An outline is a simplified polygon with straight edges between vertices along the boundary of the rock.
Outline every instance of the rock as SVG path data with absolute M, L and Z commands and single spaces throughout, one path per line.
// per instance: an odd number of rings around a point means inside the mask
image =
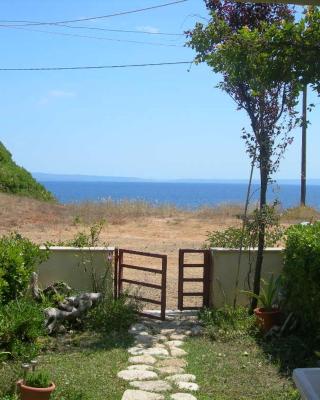
M 152 365 L 156 363 L 156 358 L 150 355 L 139 355 L 141 356 L 137 356 L 131 357 L 129 358 L 129 362 L 133 364 L 145 364 Z
M 164 400 L 164 398 L 162 395 L 139 390 L 126 390 L 123 395 L 122 398 L 122 400 Z
M 198 336 L 202 334 L 202 327 L 198 325 L 194 326 L 191 329 L 191 336 Z
M 170 399 L 175 400 L 197 400 L 196 397 L 190 394 L 186 393 L 177 393 L 172 395 L 171 394 Z
M 146 329 L 145 325 L 140 323 L 135 323 L 137 324 L 133 324 L 129 330 L 130 333 L 135 333 L 145 331 Z
M 156 347 L 152 347 L 147 349 L 142 350 L 140 354 L 144 355 L 159 356 L 169 356 L 169 354 L 168 350 L 161 348 Z
M 176 382 L 176 386 L 177 385 L 179 389 L 184 390 L 193 391 L 197 391 L 199 390 L 199 386 L 195 383 L 191 382 L 183 382 L 179 381 L 181 382 Z
M 178 382 L 194 382 L 196 379 L 195 375 L 191 374 L 175 374 L 177 375 L 173 375 L 166 378 L 166 380 L 177 383 Z
M 136 365 L 132 365 L 126 368 L 129 370 L 134 370 L 147 371 L 154 370 L 154 368 L 150 365 L 142 364 L 138 364 Z
M 157 371 L 162 374 L 183 374 L 185 372 L 183 368 L 174 366 L 166 366 L 168 367 L 163 367 L 157 368 Z
M 186 338 L 186 335 L 182 334 L 173 334 L 171 335 L 170 336 L 170 340 L 182 340 Z
M 163 335 L 166 335 L 175 333 L 175 329 L 161 329 L 160 333 Z
M 131 370 L 123 370 L 118 373 L 117 376 L 122 379 L 128 381 L 141 380 L 154 379 L 158 378 L 158 376 L 155 372 L 151 371 Z
M 157 364 L 157 366 L 162 367 L 180 367 L 182 368 L 187 366 L 187 362 L 183 359 L 175 358 L 169 358 L 167 359 L 159 360 Z
M 173 347 L 174 348 L 170 348 L 171 356 L 176 357 L 182 357 L 187 355 L 187 352 L 184 350 L 179 348 Z
M 167 341 L 166 344 L 170 347 L 179 347 L 183 345 L 184 343 L 183 341 L 179 340 L 169 340 L 171 341 Z
M 167 382 L 162 380 L 157 380 L 153 381 L 136 381 L 130 382 L 130 385 L 138 389 L 153 392 L 164 392 L 168 391 L 172 389 L 171 385 Z
M 167 339 L 168 338 L 164 335 L 158 334 L 159 335 L 154 335 L 154 340 L 159 341 L 166 341 Z
M 133 347 L 127 349 L 129 350 L 126 350 L 130 353 L 128 354 L 135 355 L 140 355 L 144 353 L 142 353 L 145 349 L 145 347 L 141 347 L 141 345 L 140 345 Z

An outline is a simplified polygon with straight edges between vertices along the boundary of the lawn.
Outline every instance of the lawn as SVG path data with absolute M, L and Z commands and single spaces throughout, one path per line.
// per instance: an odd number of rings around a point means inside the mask
M 130 344 L 131 337 L 127 336 L 106 338 L 99 335 L 84 333 L 64 336 L 60 336 L 51 339 L 47 349 L 39 358 L 41 367 L 49 372 L 57 386 L 53 400 L 120 400 L 126 388 L 126 382 L 117 378 L 117 372 L 125 368 L 127 364 L 128 356 L 126 349 Z M 16 375 L 20 364 L 8 363 L 0 367 L 0 400 L 3 392 L 9 388 L 11 383 L 16 379 Z
M 256 400 L 296 400 L 300 398 L 297 394 L 290 379 L 280 375 L 278 372 L 278 366 L 270 362 L 269 358 L 257 344 L 254 338 L 248 336 L 234 339 L 227 342 L 221 341 L 214 341 L 205 337 L 189 339 L 185 348 L 188 352 L 188 372 L 196 375 L 198 384 L 200 385 L 200 392 L 197 396 L 198 400 L 245 400 L 249 399 Z

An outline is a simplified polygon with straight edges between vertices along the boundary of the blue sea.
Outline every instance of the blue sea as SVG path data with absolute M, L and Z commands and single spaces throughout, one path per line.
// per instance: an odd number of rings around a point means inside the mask
M 245 203 L 247 184 L 241 183 L 176 183 L 154 182 L 73 182 L 43 181 L 44 186 L 52 192 L 61 203 L 66 203 L 90 201 L 101 201 L 110 199 L 115 201 L 128 200 L 142 200 L 156 205 L 163 204 L 169 204 L 174 205 L 180 208 L 193 209 L 203 206 L 213 206 L 226 203 Z M 299 204 L 300 194 L 300 189 L 299 185 L 291 184 L 272 185 L 269 191 L 268 196 L 269 202 L 277 198 L 284 208 L 292 207 Z M 320 185 L 310 185 L 307 189 L 307 204 L 314 207 L 320 208 Z M 251 203 L 257 201 L 259 196 L 259 187 L 255 183 L 252 188 L 252 194 Z

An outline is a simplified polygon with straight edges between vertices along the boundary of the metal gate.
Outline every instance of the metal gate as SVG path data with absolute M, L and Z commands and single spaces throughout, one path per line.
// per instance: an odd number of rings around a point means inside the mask
M 209 250 L 179 249 L 179 265 L 178 288 L 178 308 L 180 311 L 187 310 L 196 310 L 200 309 L 204 307 L 210 307 L 211 270 L 211 251 Z M 185 254 L 203 254 L 203 263 L 185 263 Z M 202 306 L 184 306 L 184 297 L 202 297 Z M 194 283 L 198 282 L 203 284 L 203 287 L 202 291 L 185 291 L 185 283 L 188 282 Z M 203 269 L 201 277 L 185 277 L 185 269 Z
M 145 303 L 152 303 L 160 306 L 160 316 L 147 313 L 140 313 L 141 315 L 157 319 L 165 320 L 166 302 L 167 272 L 167 256 L 163 255 L 138 251 L 121 249 L 116 249 L 115 260 L 115 295 L 118 296 L 124 291 L 123 283 L 150 288 L 160 291 L 159 301 L 157 300 L 132 294 L 128 294 L 128 296 L 136 299 Z M 145 257 L 150 259 L 155 258 L 161 260 L 161 268 L 155 268 L 147 267 L 125 263 L 124 260 L 124 255 L 133 255 Z M 151 280 L 156 275 L 160 275 L 160 283 L 158 284 L 142 281 L 137 278 L 135 279 L 129 279 L 125 275 L 125 270 L 132 270 L 146 272 L 150 273 Z

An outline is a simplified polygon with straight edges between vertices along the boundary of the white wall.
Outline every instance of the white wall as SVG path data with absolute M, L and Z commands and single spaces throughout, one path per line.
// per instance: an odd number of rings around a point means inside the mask
M 221 307 L 226 304 L 233 305 L 233 301 L 235 294 L 235 285 L 238 267 L 239 249 L 212 248 L 213 263 L 212 268 L 212 276 L 211 299 L 214 307 Z M 283 249 L 279 248 L 266 248 L 264 254 L 262 273 L 262 278 L 269 280 L 272 273 L 276 278 L 281 273 L 283 266 Z M 251 261 L 251 282 L 253 282 L 254 269 L 257 251 L 255 248 L 250 251 L 243 250 L 240 264 L 239 283 L 239 291 L 248 289 L 247 277 L 250 270 L 250 259 Z M 247 296 L 238 292 L 238 304 L 247 305 L 249 301 Z
M 77 248 L 73 247 L 49 247 L 49 259 L 38 266 L 36 271 L 39 276 L 39 283 L 42 288 L 46 287 L 54 282 L 61 281 L 65 282 L 74 289 L 80 290 L 93 291 L 92 278 L 92 272 L 94 271 L 98 280 L 101 282 L 102 277 L 105 275 L 107 266 L 107 258 L 109 254 L 114 252 L 114 247 Z M 41 248 L 45 251 L 44 247 Z

